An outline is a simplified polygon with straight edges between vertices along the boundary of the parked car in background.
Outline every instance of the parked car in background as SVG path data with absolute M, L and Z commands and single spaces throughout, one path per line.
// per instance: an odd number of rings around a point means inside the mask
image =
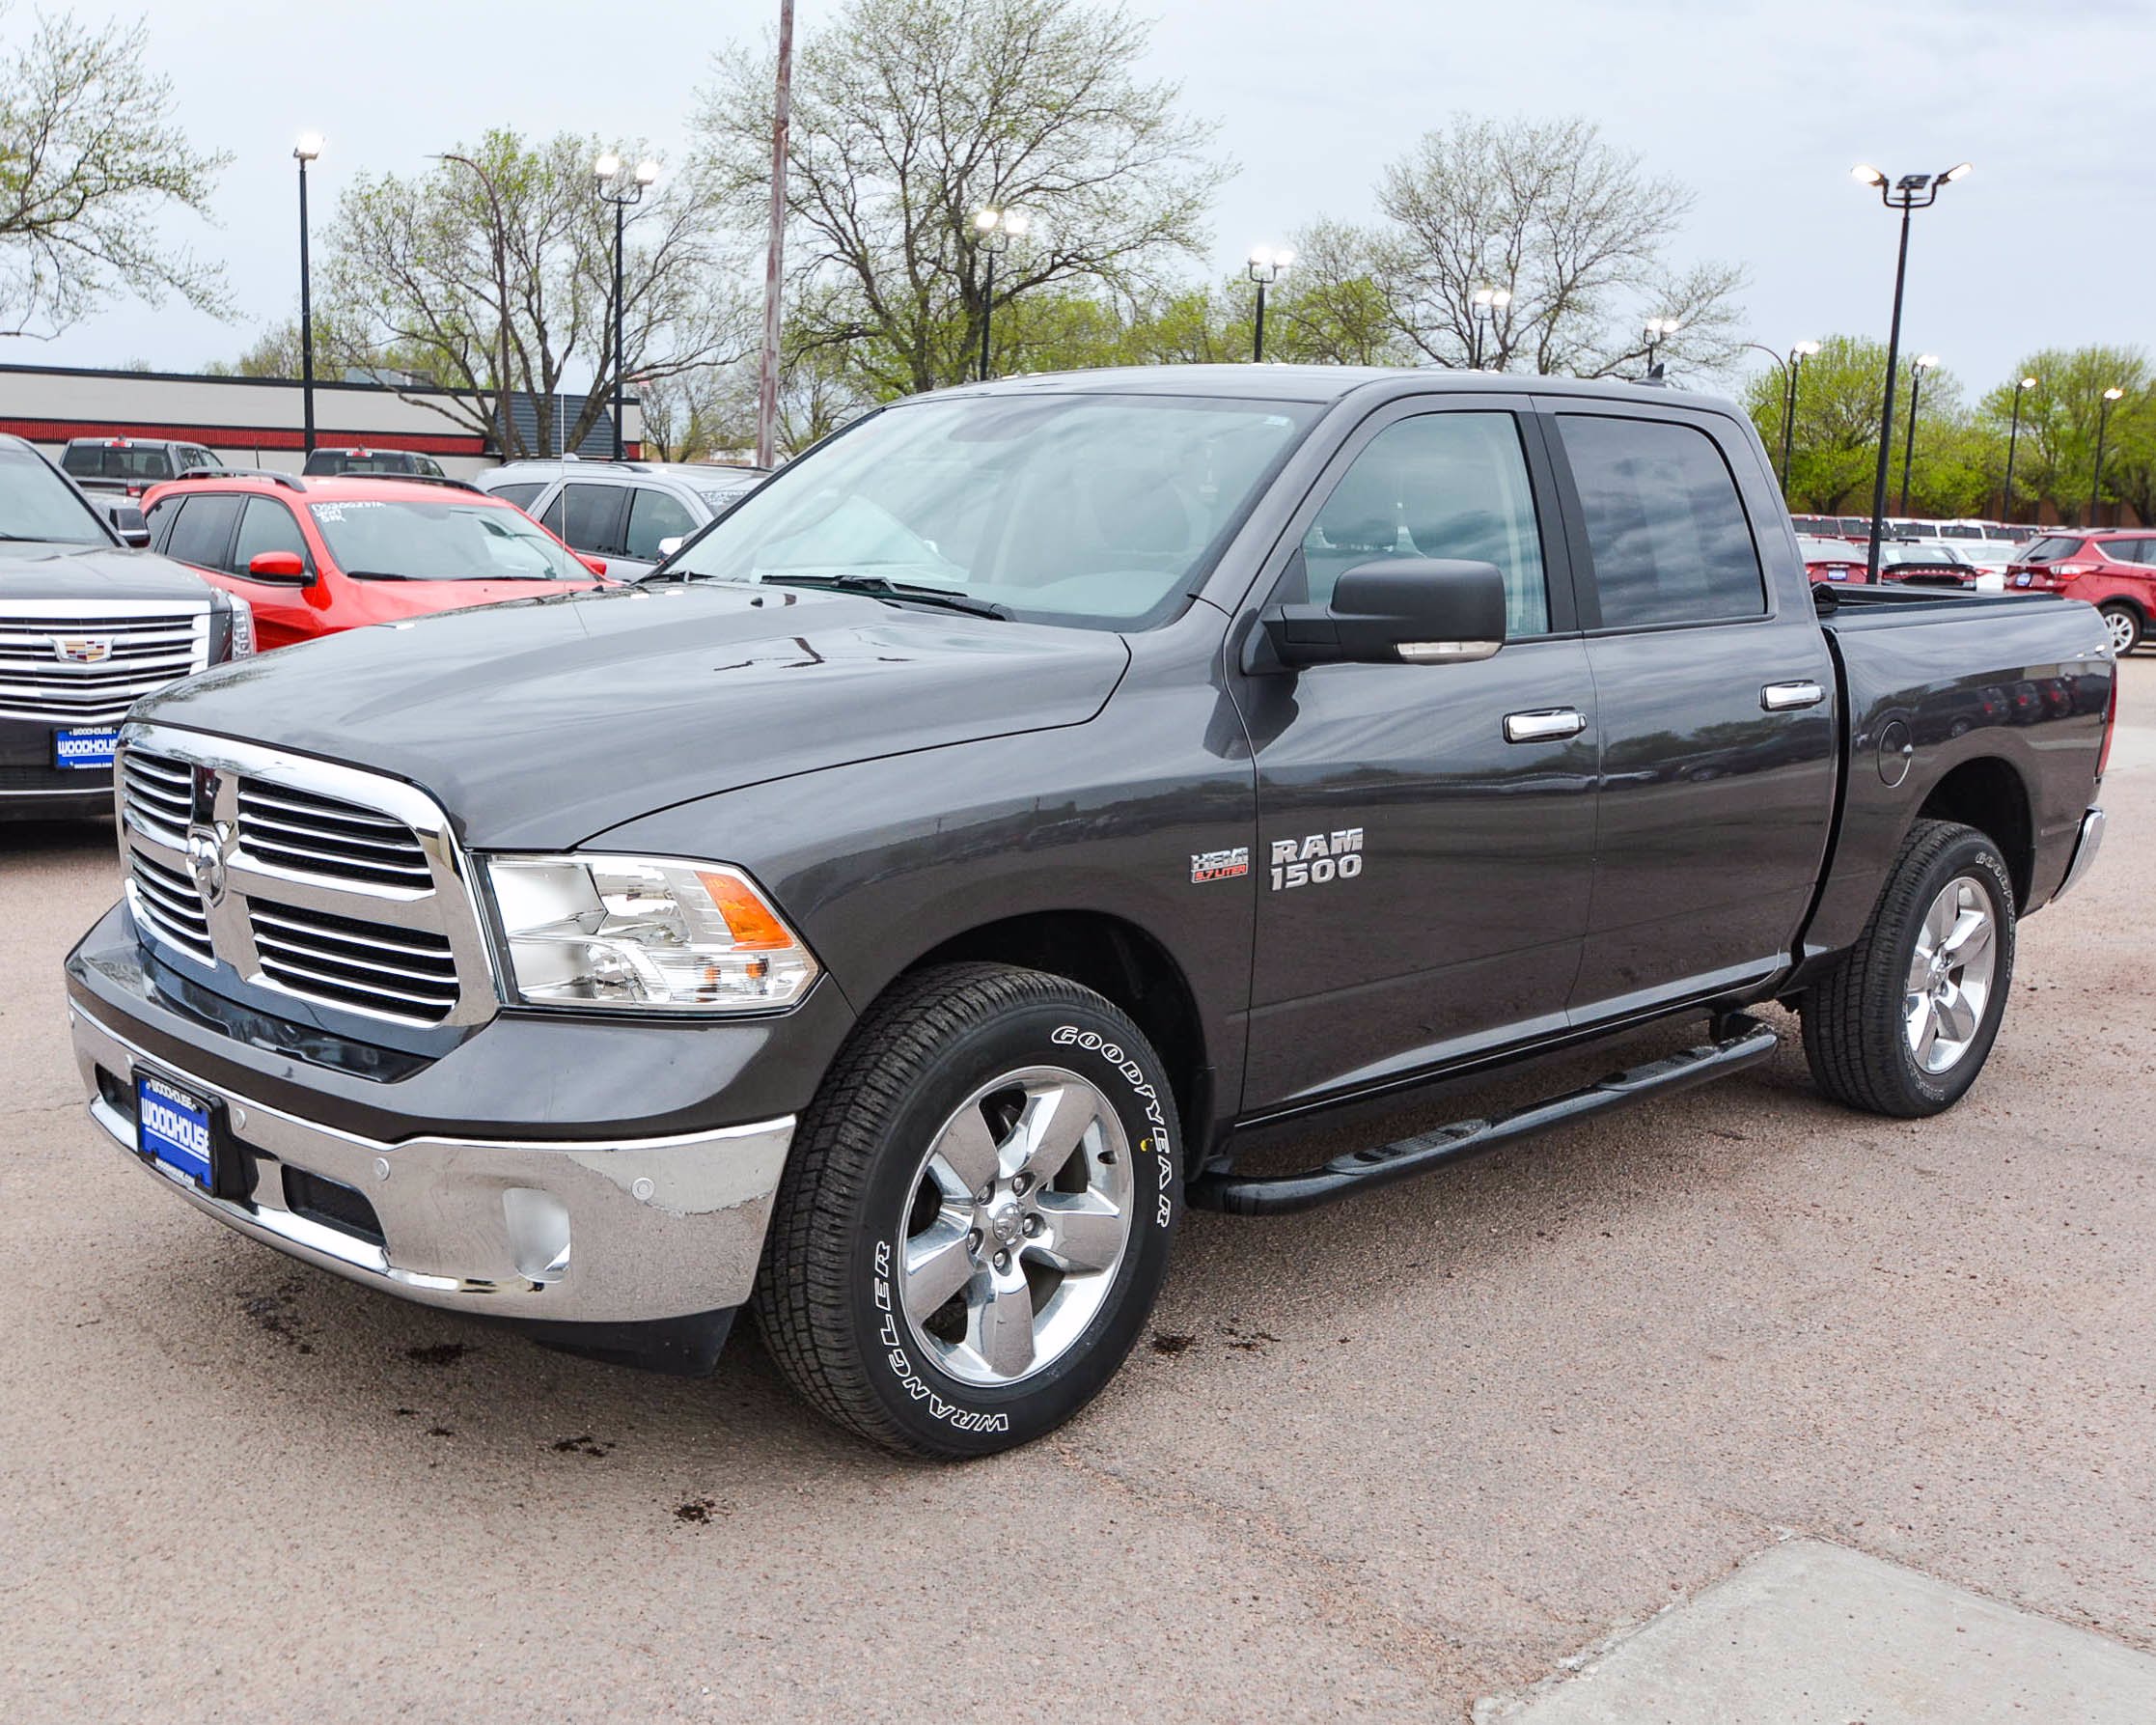
M 0 815 L 31 819 L 104 815 L 111 811 L 114 754 L 120 722 L 134 701 L 196 671 L 253 651 L 249 607 L 175 565 L 124 547 L 106 514 L 29 442 L 0 434 Z
M 1943 542 L 1889 541 L 1880 546 L 1879 580 L 1884 583 L 1974 590 L 1980 570 L 1963 555 L 1959 547 Z
M 767 476 L 767 470 L 751 466 L 627 461 L 541 460 L 513 462 L 480 476 L 480 487 L 523 508 L 577 552 L 605 559 L 612 573 L 631 581 L 648 572 L 675 547 L 732 505 Z
M 191 471 L 225 471 L 225 464 L 212 451 L 197 443 L 175 440 L 152 440 L 122 437 L 78 437 L 66 444 L 60 464 L 65 472 L 86 490 L 110 492 L 139 498 L 152 486 Z
M 1866 556 L 1844 540 L 1800 534 L 1797 543 L 1810 579 L 1816 583 L 1862 583 L 1866 574 Z
M 413 452 L 364 447 L 318 448 L 308 454 L 302 471 L 309 476 L 329 476 L 351 474 L 399 475 L 439 479 L 447 477 L 439 462 L 429 456 Z
M 263 648 L 280 647 L 367 625 L 602 585 L 603 567 L 579 559 L 513 506 L 454 481 L 346 476 L 312 478 L 250 471 L 180 480 L 155 489 L 147 500 L 153 547 L 254 606 Z
M 2005 572 L 2009 587 L 2060 593 L 2095 605 L 2104 619 L 2115 652 L 2125 655 L 2141 644 L 2156 612 L 2156 531 L 2143 530 L 2064 531 L 2043 537 L 2018 551 Z

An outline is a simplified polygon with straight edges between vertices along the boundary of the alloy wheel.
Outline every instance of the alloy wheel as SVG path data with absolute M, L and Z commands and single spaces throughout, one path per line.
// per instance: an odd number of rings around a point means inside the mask
M 1920 1068 L 1935 1076 L 1949 1071 L 1966 1056 L 1980 1029 L 1991 995 L 1997 960 L 1997 926 L 1986 888 L 1975 876 L 1963 875 L 1949 881 L 1935 897 L 1920 929 L 1905 986 L 1903 1019 L 1910 1051 Z

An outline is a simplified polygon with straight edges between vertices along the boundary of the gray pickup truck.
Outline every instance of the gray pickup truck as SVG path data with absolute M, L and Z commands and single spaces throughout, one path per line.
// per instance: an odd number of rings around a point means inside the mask
M 289 1254 L 416 1302 L 511 1318 L 557 1346 L 705 1370 L 744 1304 L 804 1398 L 865 1437 L 915 1454 L 973 1456 L 1039 1436 L 1097 1392 L 1143 1330 L 1186 1205 L 1260 1214 L 1354 1195 L 1581 1117 L 1747 1068 L 1776 1043 L 1748 1006 L 1795 1006 L 1817 1084 L 1851 1106 L 1912 1118 L 1947 1109 L 1978 1075 L 2005 1011 L 2017 921 L 2067 889 L 2097 852 L 2115 664 L 2095 613 L 2056 598 L 1810 589 L 1768 463 L 1747 419 L 1726 403 L 1642 385 L 1243 366 L 1026 378 L 887 406 L 796 460 L 637 585 L 366 629 L 199 678 L 137 709 L 120 751 L 124 896 L 68 960 L 72 1034 L 94 1121 L 127 1158 L 208 1216 Z M 1273 1166 L 1299 1130 L 1476 1082 L 1660 1019 L 1702 1021 L 1696 1046 L 1542 1101 L 1301 1168 Z

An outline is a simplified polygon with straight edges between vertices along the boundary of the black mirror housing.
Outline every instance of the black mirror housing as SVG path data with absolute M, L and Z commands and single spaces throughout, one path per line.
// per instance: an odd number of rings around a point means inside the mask
M 1339 575 L 1331 605 L 1298 604 L 1267 607 L 1260 620 L 1274 658 L 1284 668 L 1330 662 L 1427 664 L 1471 661 L 1493 656 L 1506 641 L 1506 605 L 1503 575 L 1495 565 L 1474 561 L 1396 558 L 1355 566 Z

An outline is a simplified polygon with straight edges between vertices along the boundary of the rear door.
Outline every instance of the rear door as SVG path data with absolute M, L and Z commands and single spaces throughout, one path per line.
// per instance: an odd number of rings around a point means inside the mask
M 625 555 L 622 540 L 629 490 L 621 485 L 571 480 L 549 504 L 541 521 L 572 549 L 586 556 L 605 560 Z
M 1742 431 L 1720 415 L 1600 403 L 1547 407 L 1561 482 L 1570 495 L 1571 546 L 1600 725 L 1600 769 L 1592 901 L 1571 1013 L 1578 1023 L 1599 1020 L 1763 977 L 1783 964 L 1818 879 L 1834 807 L 1838 775 L 1834 667 L 1775 494 Z
M 1290 1104 L 1334 1090 L 1370 1085 L 1562 1027 L 1588 914 L 1593 838 L 1594 698 L 1535 418 L 1522 399 L 1495 395 L 1401 402 L 1374 413 L 1342 447 L 1285 535 L 1257 592 L 1267 602 L 1327 601 L 1341 571 L 1364 562 L 1414 556 L 1495 562 L 1506 579 L 1508 641 L 1493 658 L 1457 664 L 1326 664 L 1237 682 L 1258 774 L 1256 854 L 1192 859 L 1199 891 L 1246 861 L 1258 902 L 1245 1107 Z

